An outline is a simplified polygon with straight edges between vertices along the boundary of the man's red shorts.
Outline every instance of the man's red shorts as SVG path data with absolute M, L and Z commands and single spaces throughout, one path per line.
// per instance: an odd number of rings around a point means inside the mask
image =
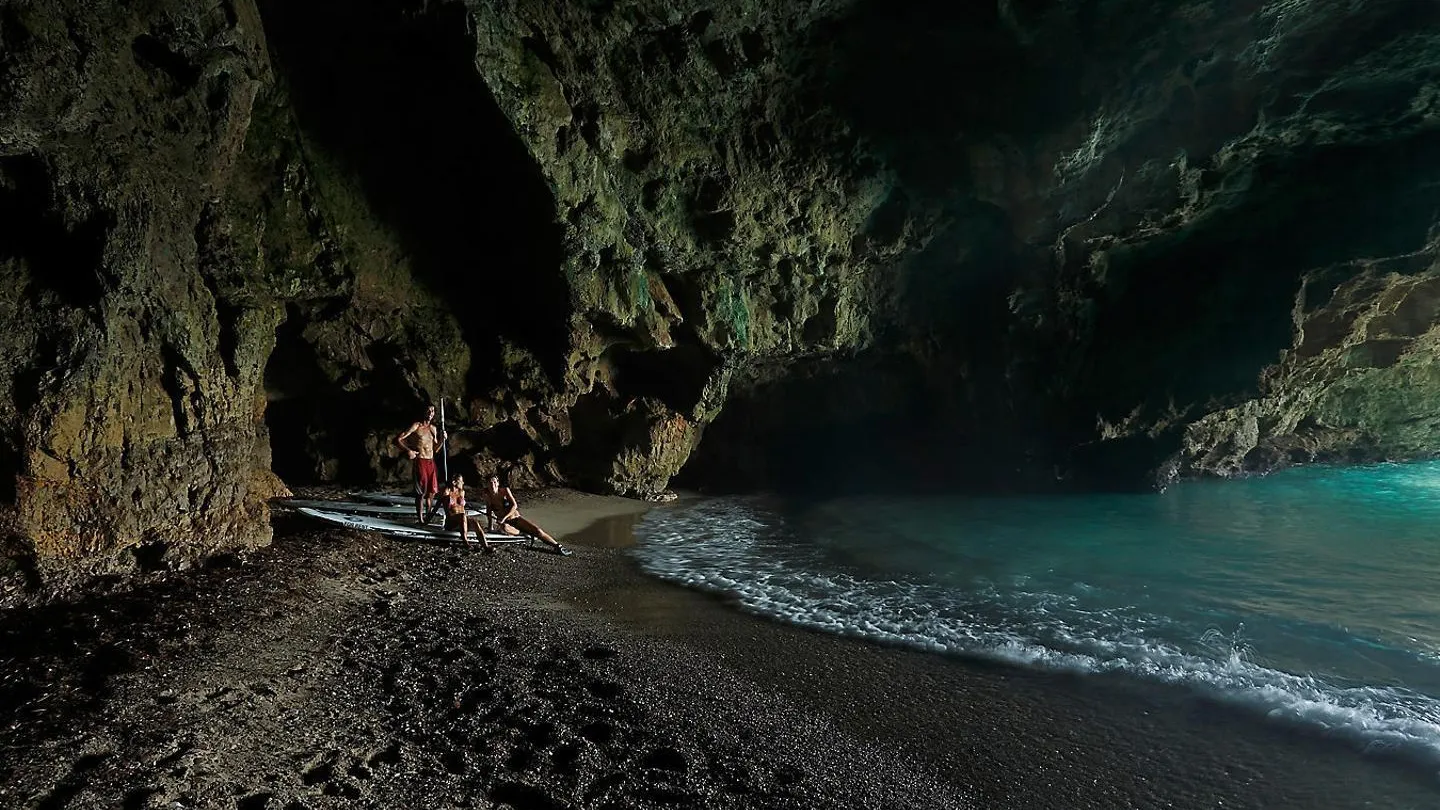
M 421 496 L 429 495 L 434 496 L 438 491 L 438 478 L 436 466 L 434 460 L 417 458 L 414 462 L 415 468 L 415 484 L 417 494 Z

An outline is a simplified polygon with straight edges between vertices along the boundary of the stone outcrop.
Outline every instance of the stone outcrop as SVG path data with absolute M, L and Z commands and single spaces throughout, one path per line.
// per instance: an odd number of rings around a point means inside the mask
M 1387 2 L 1357 6 L 1320 2 L 1188 3 L 1130 11 L 1100 50 L 1072 38 L 1078 19 L 1055 10 L 1023 28 L 1037 43 L 1076 42 L 1090 97 L 1081 114 L 1044 141 L 1045 170 L 1053 179 L 1041 201 L 1052 216 L 1042 236 L 1052 255 L 1041 271 L 1017 284 L 1009 303 L 1015 319 L 1011 358 L 1040 358 L 1028 365 L 1053 423 L 1065 424 L 1071 446 L 1089 442 L 1071 460 L 1116 459 L 1161 473 L 1263 471 L 1287 459 L 1369 460 L 1427 455 L 1438 445 L 1420 412 L 1432 355 L 1426 352 L 1423 280 L 1431 273 L 1436 212 L 1437 89 L 1440 78 L 1440 8 L 1424 2 Z M 1405 361 L 1390 374 L 1366 375 L 1342 352 L 1321 349 L 1367 342 L 1325 324 L 1336 308 L 1375 315 L 1375 336 Z M 1405 310 L 1404 337 L 1391 333 L 1382 313 Z M 1251 455 L 1250 433 L 1267 448 Z
M 127 556 L 126 565 L 155 565 L 178 547 L 190 553 L 269 542 L 265 500 L 281 487 L 270 472 L 259 383 L 274 340 L 275 311 L 224 299 L 215 275 L 199 272 L 199 231 L 211 200 L 224 194 L 249 130 L 255 99 L 269 80 L 261 30 L 252 7 L 218 5 L 202 13 L 181 2 L 142 2 L 94 14 L 98 3 L 7 4 L 0 12 L 0 208 L 6 236 L 0 240 L 0 289 L 4 289 L 0 387 L 0 439 L 7 555 L 42 575 L 73 562 Z
M 1177 475 L 1254 473 L 1297 461 L 1415 457 L 1440 444 L 1432 414 L 1440 116 L 1440 8 L 1431 2 L 1044 0 L 976 3 L 837 0 L 769 5 L 682 0 L 490 1 L 60 0 L 0 7 L 0 367 L 0 528 L 7 560 L 30 577 L 171 564 L 268 540 L 265 500 L 289 482 L 398 480 L 406 470 L 389 442 L 423 401 L 446 397 L 462 470 L 510 468 L 514 484 L 558 483 L 653 496 L 682 471 L 687 484 L 1012 486 L 1133 485 Z
M 665 405 L 701 427 L 718 414 L 696 391 L 724 392 L 728 402 L 690 470 L 695 481 L 725 477 L 741 486 L 779 484 L 807 471 L 787 459 L 833 457 L 836 443 L 859 449 L 843 457 L 904 476 L 907 464 L 952 483 L 1136 484 L 1152 472 L 1234 472 L 1222 423 L 1231 408 L 1256 409 L 1285 375 L 1272 367 L 1298 334 L 1290 311 L 1315 274 L 1332 278 L 1420 250 L 1435 225 L 1433 180 L 1440 14 L 1432 3 L 1402 0 L 1353 7 L 1325 2 L 1059 2 L 978 4 L 837 2 L 778 8 L 654 2 L 552 4 L 545 2 L 474 3 L 478 67 L 555 189 L 577 317 L 568 396 L 535 394 L 542 422 L 565 423 L 555 410 L 596 395 L 592 377 L 623 393 L 626 374 L 598 377 L 618 348 L 647 352 L 655 376 L 680 367 L 681 349 L 698 344 L 717 365 L 708 385 Z M 1397 411 L 1366 416 L 1367 431 L 1334 433 L 1319 457 L 1372 458 L 1426 453 L 1423 435 Z M 1295 454 L 1260 453 L 1250 466 L 1259 470 Z M 524 433 L 544 443 L 543 428 L 530 423 Z M 673 466 L 651 467 L 661 482 Z
M 1294 310 L 1296 343 L 1260 377 L 1259 396 L 1232 407 L 1212 412 L 1185 426 L 1183 451 L 1170 475 L 1191 469 L 1225 475 L 1261 472 L 1294 463 L 1364 461 L 1427 456 L 1435 451 L 1440 428 L 1440 350 L 1440 256 L 1434 243 L 1417 253 L 1381 260 L 1366 260 L 1307 273 Z
M 766 10 L 706 3 L 553 4 L 473 3 L 477 66 L 554 189 L 556 209 L 564 228 L 564 273 L 570 293 L 569 354 L 557 379 L 514 372 L 492 396 L 491 420 L 510 419 L 535 446 L 560 448 L 556 471 L 621 492 L 654 492 L 680 470 L 734 383 L 752 382 L 759 370 L 870 343 L 874 312 L 886 305 L 873 271 L 900 253 L 900 233 L 872 241 L 869 222 L 894 185 L 884 174 L 859 171 L 841 147 L 843 122 L 825 108 L 797 105 L 793 59 L 804 50 L 810 28 L 839 6 L 832 4 Z
M 0 13 L 0 212 L 6 224 L 0 248 L 4 332 L 0 334 L 0 520 L 8 572 L 61 584 L 68 575 L 182 565 L 200 556 L 269 543 L 268 499 L 286 489 L 273 472 L 266 394 L 317 393 L 334 404 L 368 386 L 367 409 L 345 414 L 352 425 L 387 407 L 372 394 L 410 389 L 413 395 L 458 385 L 468 354 L 455 321 L 413 277 L 407 257 L 369 212 L 342 172 L 307 150 L 271 61 L 258 11 L 249 1 L 208 5 L 166 0 L 123 4 L 77 2 L 7 5 Z M 333 466 L 338 453 L 321 446 L 314 463 Z

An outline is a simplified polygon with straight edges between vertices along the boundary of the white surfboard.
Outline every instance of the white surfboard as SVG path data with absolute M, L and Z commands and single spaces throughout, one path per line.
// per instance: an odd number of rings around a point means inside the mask
M 296 509 L 309 508 L 323 511 L 376 516 L 386 518 L 412 516 L 416 513 L 413 501 L 407 505 L 393 504 L 385 504 L 374 502 L 338 501 L 316 499 L 288 498 L 275 501 L 276 504 Z M 478 517 L 484 517 L 484 512 L 468 508 L 467 514 Z
M 422 526 L 418 524 L 406 524 L 371 516 L 341 513 L 305 507 L 298 509 L 304 515 L 350 528 L 369 531 L 374 531 L 391 536 L 409 539 L 427 539 L 447 541 L 461 541 L 461 533 L 434 526 Z M 494 533 L 486 533 L 486 538 L 492 543 L 528 543 L 533 541 L 531 537 Z
M 365 492 L 355 494 L 354 497 L 360 500 L 367 501 L 378 504 L 395 505 L 410 505 L 412 509 L 415 499 L 414 495 L 410 495 L 376 492 Z

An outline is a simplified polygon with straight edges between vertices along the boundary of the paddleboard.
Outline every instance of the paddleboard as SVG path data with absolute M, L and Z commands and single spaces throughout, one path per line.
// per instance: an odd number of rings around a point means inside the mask
M 449 541 L 461 541 L 461 532 L 445 530 L 440 527 L 401 523 L 370 516 L 340 513 L 306 507 L 302 507 L 298 511 L 307 516 L 354 529 L 374 531 L 391 536 L 413 539 L 427 539 Z M 528 543 L 533 541 L 530 537 L 487 532 L 486 537 L 491 543 Z
M 365 492 L 355 494 L 354 497 L 360 500 L 371 502 L 376 504 L 395 505 L 410 505 L 412 509 L 415 499 L 414 495 L 406 495 L 377 492 Z
M 374 502 L 338 501 L 315 499 L 289 498 L 275 501 L 276 504 L 292 508 L 310 508 L 324 511 L 368 515 L 379 517 L 403 517 L 416 514 L 413 502 L 407 505 L 393 504 L 383 504 Z M 470 508 L 466 514 L 482 518 L 485 513 Z

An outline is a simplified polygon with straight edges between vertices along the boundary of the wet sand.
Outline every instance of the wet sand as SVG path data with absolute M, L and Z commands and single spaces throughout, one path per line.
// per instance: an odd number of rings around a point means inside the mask
M 0 807 L 244 808 L 397 807 L 633 808 L 658 807 L 910 807 L 1093 808 L 1174 807 L 1440 807 L 1440 778 L 1418 767 L 1356 752 L 1347 743 L 1305 735 L 1172 690 L 960 661 L 818 634 L 742 614 L 716 599 L 644 578 L 623 550 L 644 503 L 558 491 L 522 495 L 523 511 L 577 552 L 566 559 L 537 548 L 508 547 L 493 555 L 330 528 L 276 513 L 277 544 L 241 561 L 172 576 L 121 594 L 0 614 Z

